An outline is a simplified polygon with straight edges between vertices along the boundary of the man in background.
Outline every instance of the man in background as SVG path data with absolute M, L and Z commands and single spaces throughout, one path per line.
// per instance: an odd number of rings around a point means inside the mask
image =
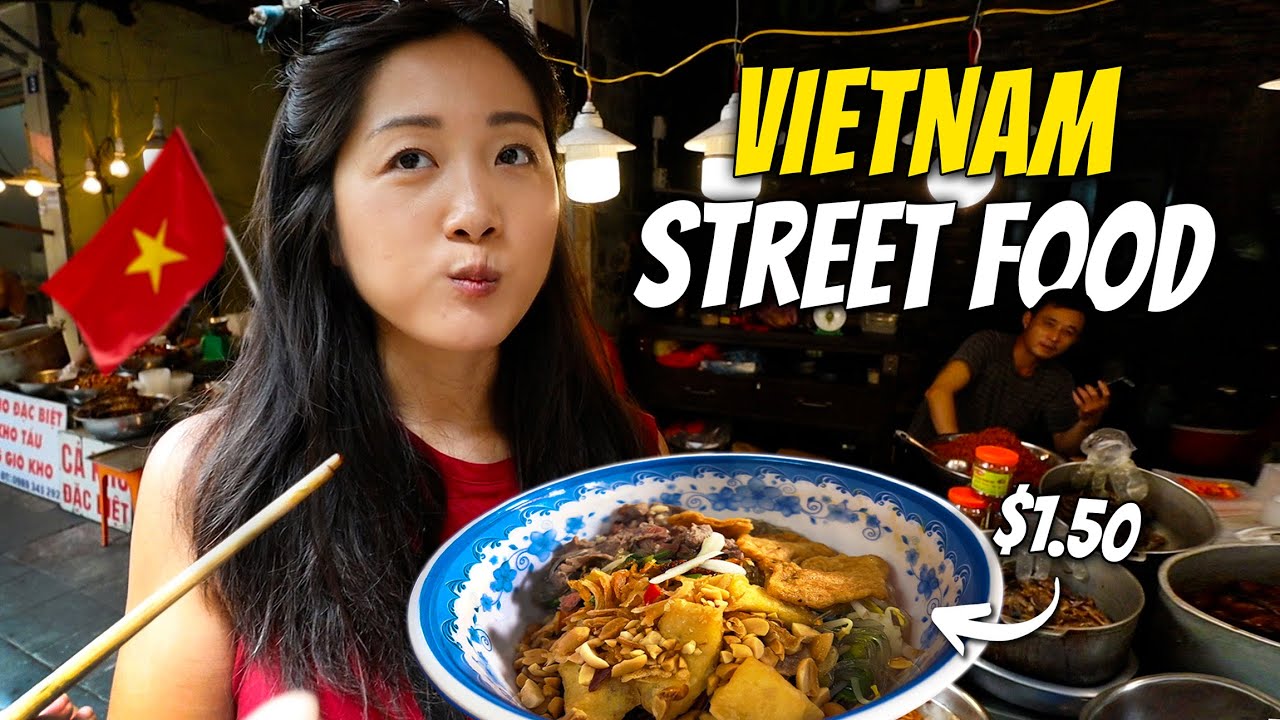
M 20 276 L 6 268 L 0 267 L 0 317 L 9 317 L 24 318 L 27 313 L 27 293 Z
M 926 442 L 941 434 L 978 431 L 991 427 L 1005 427 L 1022 439 L 1051 437 L 1055 450 L 1064 455 L 1077 455 L 1081 441 L 1097 427 L 1110 401 L 1110 391 L 1104 382 L 1076 387 L 1070 372 L 1056 360 L 1075 344 L 1083 330 L 1092 304 L 1084 293 L 1066 289 L 1047 292 L 1035 306 L 1022 315 L 1023 332 L 1016 335 L 990 330 L 980 331 L 966 339 L 930 385 L 912 423 L 911 434 Z

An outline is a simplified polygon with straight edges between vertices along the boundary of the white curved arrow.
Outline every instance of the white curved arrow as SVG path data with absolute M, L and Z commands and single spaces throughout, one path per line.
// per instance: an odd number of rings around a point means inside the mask
M 991 603 L 974 604 L 949 607 L 938 607 L 931 612 L 931 619 L 935 626 L 958 652 L 963 656 L 965 652 L 961 637 L 990 641 L 1010 641 L 1026 636 L 1043 626 L 1052 616 L 1058 607 L 1060 596 L 1059 579 L 1054 577 L 1054 596 L 1049 606 L 1033 619 L 1019 623 L 979 622 L 975 619 L 992 614 Z

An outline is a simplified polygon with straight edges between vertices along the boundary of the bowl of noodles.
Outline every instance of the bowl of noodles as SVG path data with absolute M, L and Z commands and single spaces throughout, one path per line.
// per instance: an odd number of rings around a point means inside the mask
M 699 454 L 646 459 L 590 470 L 528 491 L 477 519 L 446 542 L 421 572 L 407 608 L 411 644 L 429 679 L 444 697 L 469 716 L 490 719 L 619 720 L 698 718 L 720 720 L 818 720 L 824 717 L 899 718 L 940 695 L 967 670 L 983 646 L 971 640 L 960 657 L 930 620 L 937 607 L 989 602 L 998 614 L 1004 594 L 998 558 L 980 530 L 944 500 L 901 481 L 865 470 L 816 460 L 748 454 Z

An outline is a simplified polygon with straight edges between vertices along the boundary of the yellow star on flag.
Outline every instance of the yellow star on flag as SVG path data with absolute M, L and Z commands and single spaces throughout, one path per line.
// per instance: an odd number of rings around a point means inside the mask
M 162 223 L 156 235 L 149 235 L 136 228 L 132 231 L 140 253 L 125 270 L 126 275 L 146 273 L 150 276 L 153 293 L 158 294 L 163 266 L 187 260 L 187 256 L 182 253 L 165 246 L 165 236 L 167 225 L 167 218 Z

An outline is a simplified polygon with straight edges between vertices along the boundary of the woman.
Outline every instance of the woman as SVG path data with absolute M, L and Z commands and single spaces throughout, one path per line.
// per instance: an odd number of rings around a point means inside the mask
M 131 606 L 190 563 L 332 452 L 342 452 L 346 464 L 334 479 L 224 567 L 206 592 L 191 592 L 120 650 L 110 704 L 111 720 L 147 717 L 237 718 L 288 686 L 316 689 L 325 718 L 445 716 L 445 707 L 428 689 L 405 636 L 405 604 L 418 571 L 441 541 L 476 516 L 522 489 L 593 466 L 658 452 L 660 444 L 653 422 L 619 397 L 601 365 L 569 264 L 561 220 L 554 133 L 562 123 L 563 96 L 529 32 L 496 2 L 445 4 L 434 0 L 383 7 L 376 17 L 335 27 L 287 68 L 284 96 L 266 152 L 251 225 L 260 243 L 261 293 L 227 399 L 221 406 L 175 428 L 160 440 L 147 462 L 134 526 L 128 591 Z

